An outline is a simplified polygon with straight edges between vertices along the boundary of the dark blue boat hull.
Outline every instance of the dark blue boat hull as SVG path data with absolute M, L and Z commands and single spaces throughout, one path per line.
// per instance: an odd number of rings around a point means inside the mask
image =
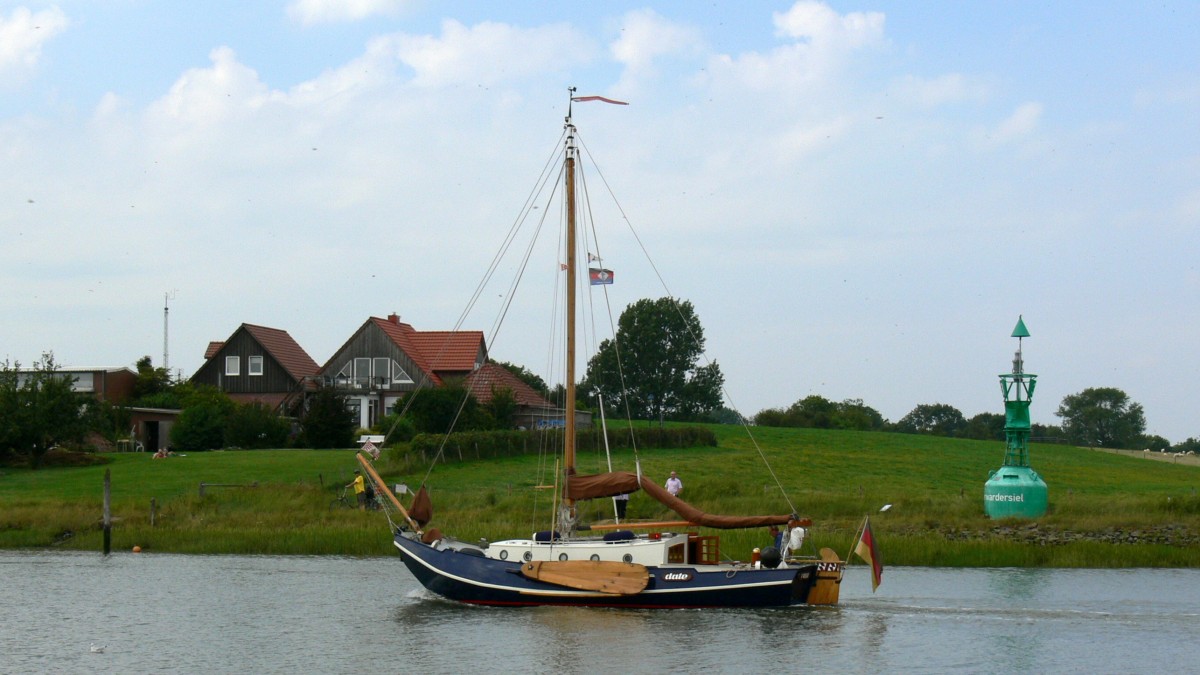
M 498 560 L 447 549 L 440 550 L 398 534 L 395 543 L 406 566 L 425 588 L 448 599 L 472 604 L 512 606 L 555 605 L 645 608 L 763 607 L 804 604 L 817 575 L 816 564 L 789 567 L 785 569 L 725 569 L 718 571 L 706 571 L 690 566 L 649 567 L 651 578 L 645 590 L 634 595 L 618 595 L 576 590 L 526 578 L 520 574 L 521 563 Z

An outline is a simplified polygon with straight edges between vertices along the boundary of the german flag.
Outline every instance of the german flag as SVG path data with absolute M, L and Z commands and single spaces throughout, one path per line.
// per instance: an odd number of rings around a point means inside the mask
M 872 532 L 867 517 L 864 521 L 863 531 L 853 552 L 871 566 L 872 574 L 872 590 L 873 594 L 881 583 L 882 577 L 882 564 Z

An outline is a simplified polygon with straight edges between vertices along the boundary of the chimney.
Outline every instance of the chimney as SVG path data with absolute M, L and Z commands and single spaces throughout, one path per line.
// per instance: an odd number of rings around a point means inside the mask
M 394 312 L 388 315 L 387 320 L 392 323 L 398 325 L 400 322 L 400 316 Z

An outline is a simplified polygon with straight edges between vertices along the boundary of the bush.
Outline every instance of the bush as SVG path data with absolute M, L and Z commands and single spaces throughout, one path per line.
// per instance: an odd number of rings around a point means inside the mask
M 310 400 L 308 409 L 301 420 L 302 438 L 304 446 L 314 448 L 346 448 L 354 446 L 356 422 L 345 404 L 345 397 L 328 387 L 321 387 Z
M 225 447 L 235 447 L 252 449 L 271 448 L 280 448 L 286 445 L 290 427 L 290 421 L 277 415 L 263 403 L 256 402 L 236 406 L 227 419 L 224 434 Z
M 404 442 L 410 441 L 416 434 L 416 427 L 410 418 L 393 413 L 382 417 L 371 430 L 371 434 L 387 436 L 387 443 Z

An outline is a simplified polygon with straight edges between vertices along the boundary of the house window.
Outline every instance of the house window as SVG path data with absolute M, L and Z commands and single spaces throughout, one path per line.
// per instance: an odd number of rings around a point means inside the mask
M 371 372 L 372 358 L 358 357 L 354 359 L 354 379 L 356 387 L 361 387 L 369 385 L 371 376 Z
M 373 359 L 373 376 L 377 384 L 384 385 L 389 385 L 391 381 L 390 373 L 391 369 L 391 360 L 385 357 L 377 357 Z
M 259 376 L 263 375 L 264 364 L 263 360 L 263 356 L 259 355 L 248 357 L 248 375 L 255 376 Z
M 236 376 L 240 375 L 240 356 L 227 356 L 225 360 L 225 376 Z

